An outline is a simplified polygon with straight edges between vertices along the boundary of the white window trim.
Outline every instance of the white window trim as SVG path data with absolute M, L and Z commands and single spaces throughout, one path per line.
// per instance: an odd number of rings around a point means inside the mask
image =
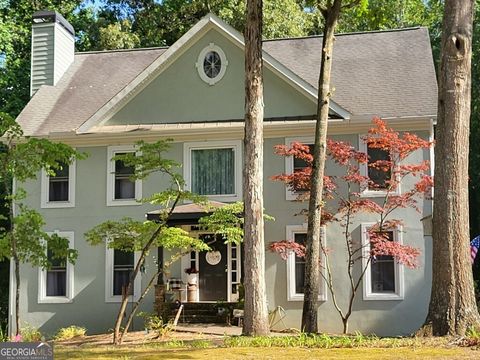
M 41 208 L 68 208 L 75 207 L 75 190 L 76 168 L 76 161 L 74 160 L 69 166 L 69 175 L 68 179 L 69 189 L 68 201 L 49 201 L 49 181 L 50 177 L 44 169 L 41 170 Z
M 106 262 L 105 273 L 106 277 L 105 282 L 105 303 L 118 303 L 122 301 L 122 295 L 113 295 L 113 280 L 114 258 L 114 249 L 108 247 L 108 242 L 106 242 Z M 138 300 L 140 296 L 141 290 L 141 271 L 137 275 L 133 285 L 133 296 L 129 294 L 129 302 Z M 140 252 L 135 252 L 134 257 L 134 266 L 136 265 L 140 256 Z
M 367 230 L 377 223 L 361 223 L 361 234 L 363 250 L 362 263 L 362 270 L 367 266 L 363 279 L 363 300 L 404 300 L 404 266 L 394 259 L 395 271 L 395 293 L 374 293 L 371 289 L 371 262 L 367 262 L 370 255 L 370 249 Z M 393 241 L 403 244 L 403 233 L 402 226 L 398 225 L 393 231 Z
M 286 137 L 285 140 L 285 145 L 289 147 L 294 142 L 299 142 L 303 144 L 308 144 L 306 145 L 314 144 L 314 137 Z M 288 175 L 293 174 L 294 168 L 294 156 L 285 156 L 285 173 Z M 290 189 L 286 185 L 286 201 L 294 201 L 298 199 L 298 193 Z
M 48 304 L 69 303 L 73 303 L 74 293 L 74 265 L 67 261 L 66 266 L 66 296 L 46 296 L 46 288 L 47 270 L 40 267 L 38 273 L 38 304 Z M 70 231 L 55 231 L 47 234 L 51 235 L 54 233 L 69 240 L 69 248 L 74 250 L 74 232 Z
M 190 142 L 184 143 L 184 147 L 183 160 L 184 168 L 183 168 L 186 190 L 191 191 L 191 154 L 192 150 L 216 149 L 231 148 L 235 151 L 234 158 L 235 163 L 234 170 L 234 174 L 235 194 L 216 195 L 206 195 L 209 199 L 220 201 L 242 201 L 242 152 L 242 140 L 231 140 L 229 141 L 219 141 L 197 142 Z
M 135 146 L 131 145 L 127 145 L 125 146 L 112 146 L 108 147 L 107 152 L 107 198 L 106 200 L 107 206 L 122 206 L 141 205 L 140 201 L 142 197 L 142 180 L 139 179 L 135 181 L 135 199 L 114 199 L 115 191 L 115 162 L 111 159 L 118 153 L 136 152 Z
M 362 188 L 360 195 L 363 197 L 384 197 L 387 195 L 387 191 L 382 189 L 377 190 L 369 189 L 367 184 L 367 186 Z M 366 142 L 362 139 L 367 135 L 365 134 L 359 134 L 358 137 L 359 151 L 364 153 L 368 155 L 368 150 Z M 368 162 L 366 163 L 359 164 L 359 170 L 361 175 L 368 178 Z M 390 194 L 395 195 L 401 195 L 401 186 L 400 182 L 399 182 L 395 191 L 391 191 Z
M 295 284 L 295 253 L 291 252 L 288 256 L 287 261 L 287 301 L 304 301 L 304 294 L 296 293 Z M 286 225 L 286 239 L 289 241 L 294 241 L 294 236 L 299 233 L 306 234 L 307 232 L 307 224 L 301 225 Z M 327 301 L 327 289 L 325 279 L 321 278 L 319 291 L 318 300 L 323 302 Z M 321 226 L 321 236 L 324 247 L 326 244 L 326 230 L 325 226 Z M 322 263 L 325 263 L 325 256 L 322 252 L 321 256 L 322 258 Z
M 199 75 L 202 80 L 211 86 L 215 85 L 218 82 L 222 79 L 225 74 L 228 63 L 226 56 L 223 50 L 218 46 L 211 42 L 208 46 L 203 49 L 199 54 L 197 61 L 195 65 L 197 69 Z M 220 57 L 221 63 L 221 67 L 220 71 L 216 77 L 212 78 L 208 77 L 204 70 L 203 64 L 204 60 L 206 54 L 212 51 L 217 52 Z

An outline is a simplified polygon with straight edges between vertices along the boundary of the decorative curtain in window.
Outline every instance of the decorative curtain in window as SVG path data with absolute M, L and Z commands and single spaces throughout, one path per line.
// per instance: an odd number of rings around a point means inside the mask
M 226 148 L 222 149 L 210 149 L 192 150 L 191 155 L 191 163 L 192 192 L 203 195 L 223 195 L 235 193 L 235 175 L 234 162 L 235 156 L 233 148 Z

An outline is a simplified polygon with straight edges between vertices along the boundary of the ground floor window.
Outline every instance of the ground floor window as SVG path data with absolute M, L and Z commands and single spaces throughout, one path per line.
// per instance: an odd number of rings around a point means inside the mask
M 109 248 L 107 243 L 106 254 L 106 299 L 105 297 L 106 302 L 120 302 L 124 293 L 127 291 L 128 284 L 138 258 L 138 254 L 133 252 L 124 251 L 116 249 Z M 138 273 L 133 285 L 128 292 L 130 299 L 136 300 L 140 294 L 141 288 L 141 277 Z
M 290 301 L 303 301 L 304 293 L 305 271 L 305 259 L 296 255 L 293 251 L 287 258 L 287 299 Z M 306 226 L 300 225 L 295 225 L 293 226 L 287 226 L 286 236 L 288 241 L 293 241 L 304 246 L 306 242 L 307 230 Z M 326 290 L 325 283 L 322 279 L 320 286 L 319 295 L 319 301 L 326 301 Z M 323 244 L 325 244 L 326 239 L 324 226 L 322 228 L 321 235 Z
M 367 268 L 363 280 L 364 296 L 364 300 L 399 300 L 403 299 L 403 266 L 396 261 L 393 257 L 387 255 L 370 257 L 371 245 L 368 238 L 368 229 L 375 224 L 372 223 L 365 223 L 361 225 L 362 237 L 362 241 L 365 251 L 363 258 L 362 268 Z M 401 229 L 397 228 L 385 231 L 389 241 L 402 242 L 401 233 Z
M 68 262 L 66 258 L 62 259 L 54 258 L 51 250 L 47 249 L 47 256 L 51 265 L 48 269 L 39 269 L 39 276 L 38 299 L 38 303 L 54 303 L 71 302 L 73 299 L 74 282 L 73 265 Z M 62 232 L 58 231 L 56 234 L 69 240 L 69 247 L 74 250 L 74 236 L 73 232 Z

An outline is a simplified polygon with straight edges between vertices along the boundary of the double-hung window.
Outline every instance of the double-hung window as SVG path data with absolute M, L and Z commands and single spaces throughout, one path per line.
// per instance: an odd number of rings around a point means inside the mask
M 113 256 L 113 295 L 116 296 L 126 293 L 131 274 L 133 273 L 134 267 L 134 253 L 115 249 Z M 133 295 L 133 286 L 129 289 L 128 295 Z
M 65 259 L 54 258 L 51 250 L 47 249 L 47 256 L 51 266 L 47 269 L 39 269 L 39 276 L 38 299 L 38 303 L 67 303 L 72 302 L 74 289 L 73 284 L 74 276 L 73 272 L 74 266 Z M 55 232 L 58 236 L 67 238 L 69 241 L 69 248 L 74 249 L 74 236 L 73 232 Z
M 121 160 L 114 160 L 113 158 L 118 155 L 135 152 L 135 148 L 132 146 L 113 146 L 108 148 L 108 159 L 107 190 L 107 206 L 128 205 L 139 205 L 138 199 L 139 201 L 142 196 L 142 184 L 141 180 L 135 180 L 131 178 L 135 170 L 133 166 L 128 166 Z
M 363 256 L 362 269 L 367 268 L 363 280 L 363 294 L 364 300 L 399 300 L 403 299 L 403 266 L 396 261 L 393 256 L 387 255 L 383 255 L 371 256 L 371 252 L 373 244 L 369 241 L 368 229 L 375 224 L 367 224 L 363 223 L 361 227 L 362 235 L 362 243 L 365 251 Z M 385 234 L 389 241 L 402 242 L 401 233 L 401 229 L 397 228 L 390 230 L 386 230 Z
M 214 141 L 210 142 L 184 143 L 184 175 L 188 188 L 194 193 L 207 196 L 213 199 L 228 201 L 236 201 L 241 199 L 241 179 L 242 167 L 241 160 L 241 141 Z
M 126 293 L 128 285 L 136 263 L 138 259 L 138 254 L 133 252 L 124 251 L 116 249 L 107 248 L 106 249 L 106 302 L 120 302 L 124 294 L 136 300 L 140 294 L 141 276 L 140 272 L 137 276 L 128 293 Z
M 361 175 L 367 177 L 369 180 L 369 184 L 362 190 L 362 195 L 371 197 L 380 196 L 384 196 L 389 186 L 388 181 L 392 178 L 392 174 L 391 170 L 380 169 L 371 165 L 379 162 L 386 161 L 390 161 L 391 159 L 389 151 L 382 149 L 372 147 L 362 138 L 365 136 L 359 136 L 359 150 L 367 154 L 368 162 L 360 165 L 360 169 Z M 396 186 L 395 193 L 399 193 L 399 185 Z
M 305 259 L 298 256 L 292 251 L 288 256 L 287 261 L 287 297 L 288 301 L 303 301 L 304 295 L 305 267 Z M 290 226 L 287 226 L 286 231 L 287 240 L 292 241 L 305 246 L 306 242 L 307 230 L 306 226 L 300 225 L 294 225 Z M 326 285 L 321 276 L 321 278 L 318 301 L 327 301 L 326 292 Z M 325 227 L 322 227 L 321 232 L 321 241 L 325 247 Z M 325 258 L 322 253 L 322 262 L 324 262 Z
M 61 163 L 59 169 L 54 170 L 54 175 L 48 175 L 45 170 L 42 170 L 41 180 L 42 184 L 41 199 L 41 208 L 58 208 L 75 207 L 75 170 L 76 164 L 74 160 L 73 164 Z
M 294 174 L 292 173 L 303 171 L 308 165 L 306 161 L 302 159 L 291 156 L 285 156 L 285 170 L 286 174 Z M 299 137 L 297 138 L 286 138 L 285 141 L 286 146 L 290 147 L 293 142 L 298 142 L 308 146 L 309 148 L 310 154 L 313 154 L 314 140 L 312 137 Z M 294 184 L 293 189 L 290 187 L 286 187 L 286 200 L 297 200 L 301 194 L 308 190 L 299 185 Z

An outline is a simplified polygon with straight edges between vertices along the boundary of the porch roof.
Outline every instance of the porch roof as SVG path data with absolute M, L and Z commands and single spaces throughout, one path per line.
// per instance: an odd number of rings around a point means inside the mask
M 176 206 L 171 215 L 168 221 L 168 225 L 187 225 L 198 224 L 198 220 L 203 217 L 209 215 L 217 208 L 227 205 L 228 204 L 216 201 L 209 201 L 205 204 L 197 204 L 193 203 Z M 149 212 L 146 214 L 147 220 L 155 221 L 159 220 L 159 217 L 162 211 L 161 209 Z

